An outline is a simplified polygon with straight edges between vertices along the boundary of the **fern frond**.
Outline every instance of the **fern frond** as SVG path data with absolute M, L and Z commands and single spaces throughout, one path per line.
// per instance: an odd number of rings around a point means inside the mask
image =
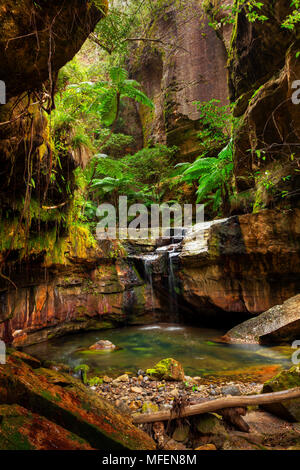
M 146 96 L 142 91 L 132 86 L 124 84 L 121 85 L 120 90 L 121 97 L 127 97 L 131 98 L 140 103 L 148 107 L 153 108 L 154 108 L 154 105 L 151 99 Z
M 118 84 L 123 82 L 128 79 L 128 71 L 120 67 L 115 66 L 110 68 L 109 73 L 111 79 L 113 83 Z

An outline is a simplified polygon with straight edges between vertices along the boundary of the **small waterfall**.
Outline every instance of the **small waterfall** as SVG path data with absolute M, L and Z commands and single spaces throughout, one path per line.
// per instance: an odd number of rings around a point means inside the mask
M 147 255 L 143 257 L 144 268 L 146 281 L 150 288 L 151 302 L 151 307 L 153 313 L 155 309 L 155 299 L 153 283 L 153 276 L 152 263 L 159 257 L 156 255 Z
M 171 315 L 170 321 L 177 322 L 179 318 L 178 293 L 178 283 L 176 277 L 176 262 L 180 253 L 181 243 L 173 243 L 173 244 L 158 248 L 156 251 L 158 253 L 165 253 L 167 263 L 166 263 L 168 278 L 168 294 L 170 315 Z
M 156 248 L 156 250 L 146 254 L 139 254 L 134 256 L 135 263 L 141 267 L 143 267 L 144 277 L 147 284 L 148 294 L 150 296 L 151 304 L 150 310 L 154 313 L 156 309 L 163 306 L 165 311 L 164 318 L 166 318 L 165 313 L 168 315 L 168 321 L 175 322 L 179 322 L 179 283 L 176 276 L 177 266 L 179 259 L 179 255 L 181 251 L 181 242 L 176 239 L 170 239 L 173 243 Z M 156 298 L 156 290 L 158 291 L 160 297 Z M 157 303 L 158 298 L 159 302 Z
M 178 304 L 177 281 L 176 282 L 174 263 L 175 259 L 178 257 L 178 253 L 176 250 L 177 246 L 174 246 L 171 251 L 168 252 L 168 281 L 169 291 L 170 305 L 170 309 L 172 316 L 173 321 L 177 323 L 179 313 Z

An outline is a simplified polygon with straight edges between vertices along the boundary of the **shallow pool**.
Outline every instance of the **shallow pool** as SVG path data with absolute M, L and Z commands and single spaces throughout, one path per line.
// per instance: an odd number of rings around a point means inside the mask
M 291 367 L 291 355 L 293 351 L 288 347 L 283 346 L 271 347 L 264 347 L 256 345 L 230 345 L 219 342 L 224 331 L 212 329 L 183 326 L 176 324 L 157 324 L 149 326 L 129 327 L 121 329 L 81 333 L 67 336 L 24 348 L 24 351 L 41 359 L 64 363 L 73 367 L 80 364 L 88 364 L 95 373 L 116 376 L 121 373 L 128 372 L 136 373 L 138 369 L 147 369 L 163 358 L 172 357 L 181 362 L 187 375 L 196 376 L 227 376 L 242 377 L 255 380 L 263 380 L 268 371 L 273 375 L 276 371 L 276 366 Z M 120 348 L 116 351 L 95 353 L 87 351 L 90 346 L 100 339 L 106 339 L 111 341 Z

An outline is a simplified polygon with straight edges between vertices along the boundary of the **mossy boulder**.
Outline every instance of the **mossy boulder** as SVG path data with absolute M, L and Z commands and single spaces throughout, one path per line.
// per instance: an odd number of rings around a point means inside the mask
M 99 340 L 94 344 L 89 347 L 90 350 L 112 350 L 116 349 L 116 346 L 111 342 L 107 340 Z
M 168 358 L 162 360 L 155 365 L 153 369 L 147 369 L 146 374 L 152 378 L 160 380 L 175 381 L 184 381 L 184 371 L 182 366 L 179 362 L 172 358 Z
M 0 405 L 12 405 L 17 404 L 29 411 L 50 421 L 70 433 L 74 433 L 89 444 L 93 448 L 100 450 L 104 449 L 119 450 L 123 449 L 140 450 L 155 450 L 155 443 L 149 436 L 134 426 L 128 418 L 119 414 L 114 407 L 100 398 L 97 394 L 70 375 L 52 370 L 43 368 L 35 369 L 24 363 L 20 357 L 9 355 L 5 365 L 0 366 Z M 15 450 L 19 448 L 16 444 Z
M 0 405 L 0 419 L 1 423 L 0 430 L 0 450 L 91 450 L 92 448 L 89 443 L 75 434 L 67 430 L 45 418 L 26 409 L 18 405 Z
M 293 388 L 300 387 L 300 366 L 295 366 L 290 369 L 283 371 L 265 383 L 263 387 L 263 393 L 267 393 L 276 392 Z M 263 409 L 275 415 L 292 422 L 300 422 L 300 399 L 295 399 L 276 404 L 263 405 Z
M 184 442 L 188 439 L 190 428 L 191 427 L 187 424 L 182 424 L 181 422 L 175 429 L 172 436 L 173 439 L 178 442 Z
M 207 413 L 200 415 L 194 419 L 194 423 L 196 428 L 200 434 L 206 435 L 210 435 L 221 434 L 225 432 L 225 429 L 222 421 L 219 417 L 212 413 Z

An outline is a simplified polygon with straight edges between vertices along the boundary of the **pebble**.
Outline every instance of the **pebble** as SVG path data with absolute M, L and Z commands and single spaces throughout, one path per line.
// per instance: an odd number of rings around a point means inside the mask
M 191 404 L 195 404 L 204 398 L 215 397 L 223 395 L 251 394 L 260 392 L 262 385 L 257 383 L 230 382 L 225 379 L 221 379 L 216 383 L 209 383 L 208 379 L 197 377 L 195 378 L 187 377 L 190 381 L 187 387 L 184 382 L 171 382 L 151 380 L 142 370 L 138 370 L 145 374 L 131 377 L 127 374 L 120 375 L 116 380 L 104 375 L 103 384 L 95 387 L 96 391 L 102 396 L 111 401 L 123 412 L 130 413 L 137 412 L 141 412 L 146 403 L 150 403 L 152 406 L 162 410 L 168 410 L 172 409 L 174 399 L 178 397 L 188 398 Z M 198 386 L 193 388 L 193 384 Z M 198 383 L 201 379 L 201 385 Z
M 227 386 L 223 386 L 221 389 L 222 394 L 225 395 L 229 395 L 234 396 L 241 395 L 241 393 L 238 387 L 233 385 L 229 385 Z
M 113 381 L 114 383 L 123 382 L 129 382 L 129 378 L 128 374 L 123 374 Z
M 104 376 L 103 378 L 103 382 L 106 383 L 110 383 L 114 380 L 113 379 L 107 376 Z
M 143 389 L 140 387 L 134 386 L 130 388 L 130 390 L 132 393 L 136 393 L 137 394 L 143 393 Z

